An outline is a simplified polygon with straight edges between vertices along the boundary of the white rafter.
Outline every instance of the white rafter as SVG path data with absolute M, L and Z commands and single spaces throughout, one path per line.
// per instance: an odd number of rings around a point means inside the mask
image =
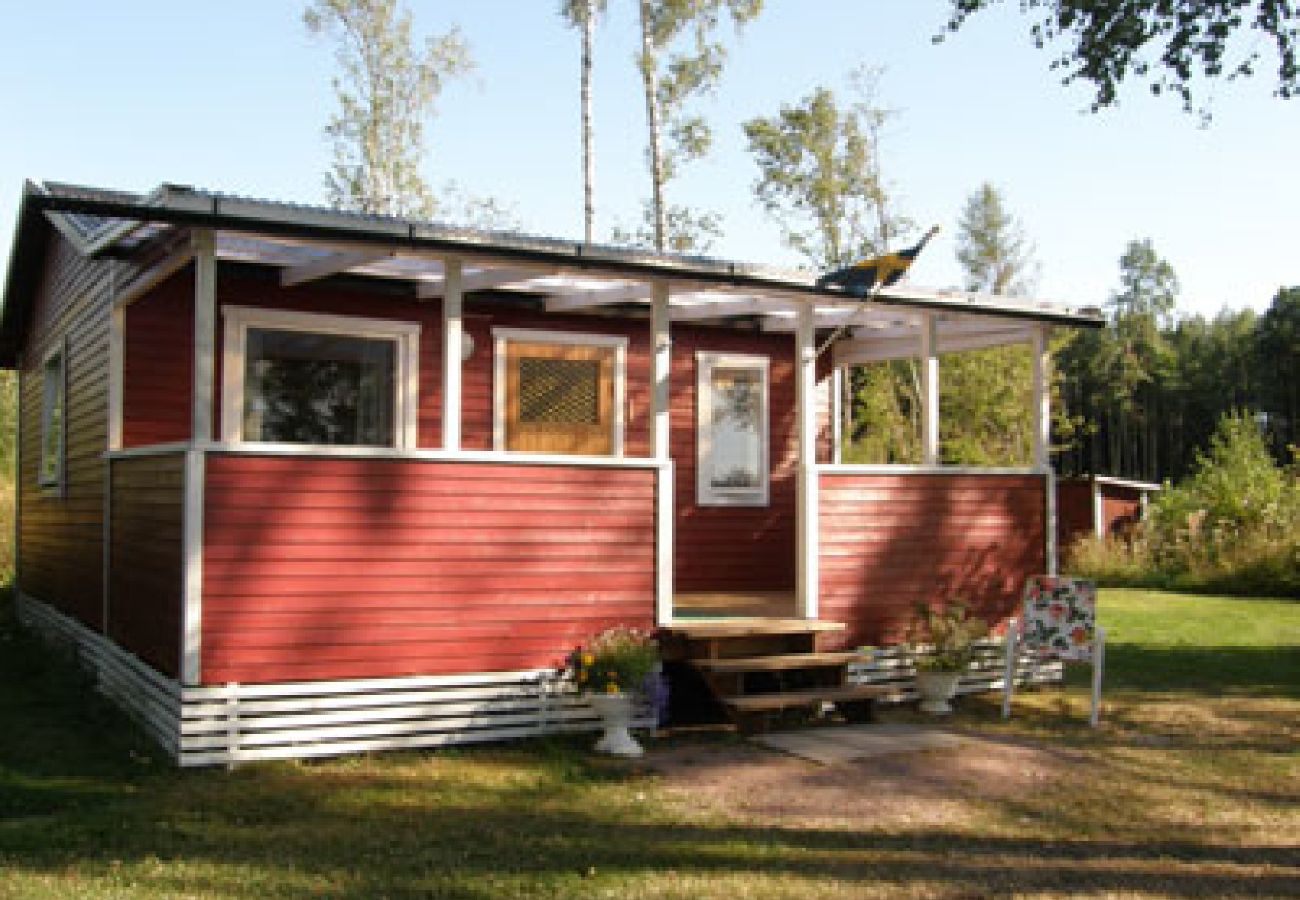
M 487 289 L 524 286 L 531 281 L 552 274 L 556 269 L 491 268 L 467 272 L 462 279 L 462 292 L 467 293 Z M 443 278 L 426 278 L 417 285 L 417 298 L 422 300 L 440 298 L 444 295 L 445 285 Z
M 393 256 L 395 251 L 370 251 L 363 250 L 332 254 L 303 263 L 291 266 L 281 270 L 280 279 L 282 287 L 292 287 L 340 273 L 354 267 L 365 265 Z
M 550 312 L 570 311 L 590 307 L 649 300 L 652 293 L 651 283 L 641 283 L 621 284 L 614 287 L 598 289 L 559 293 L 546 301 L 546 309 Z
M 671 318 L 675 321 L 689 321 L 731 316 L 766 315 L 776 312 L 794 312 L 790 304 L 775 300 L 754 297 L 740 298 L 712 299 L 712 296 L 690 302 L 695 295 L 685 295 L 681 299 L 689 302 L 675 303 L 670 307 Z
M 835 366 L 854 365 L 891 360 L 916 357 L 919 350 L 919 331 L 909 335 L 884 338 L 856 339 L 841 342 L 834 346 Z M 1033 328 L 1013 327 L 1002 331 L 963 335 L 940 335 L 936 346 L 939 353 L 948 353 L 987 348 L 1027 342 L 1032 338 Z

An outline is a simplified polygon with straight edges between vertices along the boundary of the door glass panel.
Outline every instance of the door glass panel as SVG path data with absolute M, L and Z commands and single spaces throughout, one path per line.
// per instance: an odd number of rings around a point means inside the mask
M 712 434 L 710 460 L 710 484 L 717 489 L 753 489 L 762 485 L 762 374 L 755 370 L 715 368 L 711 375 Z

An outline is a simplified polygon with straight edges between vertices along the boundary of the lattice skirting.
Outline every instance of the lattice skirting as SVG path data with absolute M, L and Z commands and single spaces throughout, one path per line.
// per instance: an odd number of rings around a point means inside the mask
M 917 653 L 904 646 L 865 649 L 862 653 L 862 661 L 851 663 L 848 668 L 850 684 L 882 685 L 894 688 L 893 692 L 883 699 L 887 702 L 900 702 L 917 699 L 915 687 L 916 659 L 929 653 L 923 649 Z M 960 679 L 957 691 L 958 695 L 1002 690 L 1005 683 L 1005 643 L 999 639 L 978 642 L 976 656 L 969 670 Z M 1044 661 L 1029 653 L 1021 653 L 1017 660 L 1016 685 L 1057 683 L 1063 678 L 1063 665 L 1058 661 Z
M 95 676 L 100 690 L 135 718 L 180 766 L 218 765 L 269 759 L 305 758 L 404 748 L 423 748 L 528 737 L 565 732 L 599 730 L 599 721 L 570 684 L 552 669 L 459 675 L 265 684 L 185 687 L 156 671 L 120 647 L 41 602 L 20 594 L 17 609 L 21 621 L 56 643 L 67 645 Z M 643 728 L 654 725 L 648 710 L 643 710 L 634 725 Z

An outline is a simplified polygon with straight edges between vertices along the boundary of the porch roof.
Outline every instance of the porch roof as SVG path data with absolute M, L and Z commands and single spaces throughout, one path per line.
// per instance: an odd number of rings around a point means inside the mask
M 939 352 L 1026 341 L 1041 323 L 1094 327 L 1103 323 L 1097 310 L 1037 300 L 896 285 L 864 301 L 814 284 L 815 274 L 701 257 L 654 254 L 638 250 L 277 202 L 165 184 L 146 195 L 53 183 L 26 184 L 0 322 L 0 364 L 13 365 L 42 251 L 42 216 L 88 256 L 136 257 L 185 248 L 181 239 L 191 227 L 215 230 L 217 258 L 277 267 L 285 287 L 343 274 L 397 282 L 421 300 L 443 295 L 446 258 L 460 258 L 464 292 L 491 290 L 535 298 L 549 311 L 624 315 L 650 303 L 653 282 L 667 285 L 673 321 L 751 320 L 765 331 L 793 331 L 798 308 L 813 303 L 817 328 L 837 330 L 836 360 L 848 363 L 914 356 L 925 313 L 935 314 Z

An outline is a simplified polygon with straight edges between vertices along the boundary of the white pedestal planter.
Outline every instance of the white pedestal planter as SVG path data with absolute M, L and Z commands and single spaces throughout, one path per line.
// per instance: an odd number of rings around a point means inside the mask
M 939 715 L 949 714 L 953 711 L 950 702 L 954 698 L 962 672 L 929 671 L 921 671 L 916 674 L 916 687 L 922 701 L 919 707 L 921 711 Z
M 634 705 L 632 694 L 589 694 L 587 699 L 592 708 L 600 717 L 605 731 L 594 747 L 597 752 L 611 755 L 629 757 L 639 757 L 643 755 L 643 749 L 632 736 L 628 730 L 632 721 Z

